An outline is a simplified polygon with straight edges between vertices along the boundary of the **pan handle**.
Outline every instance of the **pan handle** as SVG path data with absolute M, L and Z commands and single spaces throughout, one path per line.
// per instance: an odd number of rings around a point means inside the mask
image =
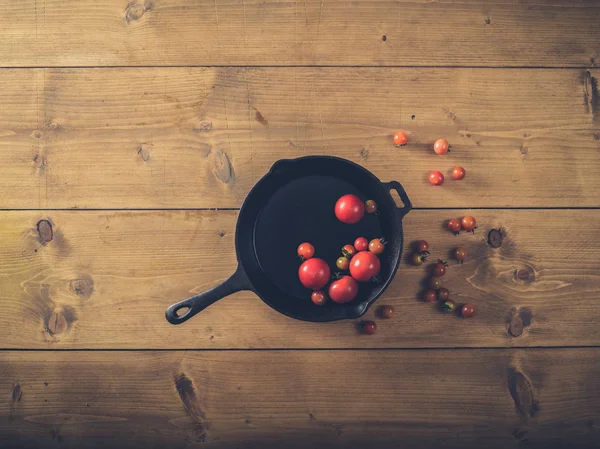
M 215 302 L 238 291 L 252 289 L 243 269 L 238 264 L 238 267 L 233 275 L 223 282 L 204 292 L 186 299 L 170 306 L 166 310 L 165 314 L 167 321 L 175 325 L 183 323 Z M 189 308 L 186 312 L 180 315 L 176 312 L 183 308 Z
M 406 192 L 402 186 L 398 181 L 391 181 L 383 184 L 388 189 L 392 189 L 396 191 L 404 204 L 404 207 L 397 209 L 401 217 L 405 216 L 412 208 L 412 204 Z

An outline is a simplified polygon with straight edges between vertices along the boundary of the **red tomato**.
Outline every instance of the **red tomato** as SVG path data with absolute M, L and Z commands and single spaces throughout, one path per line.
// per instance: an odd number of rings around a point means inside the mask
M 366 212 L 369 213 L 375 213 L 377 210 L 377 203 L 373 200 L 368 200 L 365 202 Z
M 394 310 L 392 306 L 387 305 L 383 305 L 379 310 L 379 315 L 384 318 L 391 318 L 393 314 Z
M 317 258 L 312 258 L 303 262 L 300 267 L 298 273 L 300 282 L 307 288 L 314 290 L 318 290 L 324 287 L 329 280 L 331 275 L 330 268 L 324 260 Z
M 475 308 L 473 304 L 466 304 L 462 306 L 461 313 L 464 318 L 470 318 L 474 316 L 475 312 Z
M 460 231 L 461 227 L 461 221 L 457 219 L 452 219 L 448 221 L 448 229 L 456 235 L 458 235 Z
M 356 254 L 352 259 L 350 263 L 350 273 L 354 279 L 360 282 L 367 282 L 370 280 L 380 272 L 380 262 L 378 257 L 373 252 L 364 251 Z
M 358 292 L 358 284 L 355 279 L 350 276 L 344 276 L 338 280 L 333 282 L 329 287 L 329 296 L 334 302 L 342 304 L 353 300 L 357 296 Z
M 444 175 L 439 171 L 434 171 L 430 173 L 429 180 L 432 185 L 438 186 L 443 184 L 444 180 Z
M 393 135 L 394 144 L 397 146 L 402 146 L 406 144 L 408 140 L 408 138 L 407 134 L 401 131 L 398 132 Z
M 461 224 L 462 228 L 466 231 L 474 231 L 475 228 L 476 230 L 476 221 L 474 217 L 472 216 L 466 216 L 462 218 Z
M 466 172 L 464 168 L 458 166 L 454 168 L 452 173 L 453 179 L 457 180 L 461 180 L 465 178 Z
M 349 244 L 348 244 L 342 247 L 342 253 L 344 257 L 351 258 L 356 252 L 356 251 L 355 247 Z
M 432 271 L 433 276 L 438 277 L 438 278 L 443 276 L 446 274 L 446 270 L 448 265 L 447 262 L 438 259 L 438 263 L 437 263 L 433 266 Z
M 424 293 L 424 301 L 427 302 L 433 302 L 436 300 L 437 296 L 435 290 L 426 290 Z
M 376 333 L 377 326 L 375 322 L 373 321 L 364 321 L 362 324 L 362 329 L 365 334 L 372 335 Z
M 311 298 L 312 302 L 316 305 L 321 306 L 325 304 L 327 300 L 327 298 L 324 292 L 319 290 L 320 291 L 314 291 L 311 296 Z
M 437 292 L 437 299 L 441 301 L 444 301 L 448 299 L 449 297 L 449 290 L 445 288 L 440 288 Z
M 360 237 L 356 239 L 354 243 L 354 247 L 358 252 L 362 251 L 366 251 L 368 249 L 368 245 L 369 243 L 367 239 L 363 237 Z
M 417 248 L 420 253 L 429 253 L 429 246 L 427 241 L 423 240 L 418 240 L 416 243 Z
M 349 224 L 354 224 L 361 220 L 364 216 L 365 206 L 364 202 L 359 199 L 356 195 L 348 194 L 339 198 L 335 206 L 335 214 L 338 219 L 344 223 Z
M 298 256 L 302 259 L 309 259 L 313 257 L 315 252 L 314 246 L 310 243 L 304 242 L 298 246 L 297 252 Z
M 463 248 L 457 248 L 454 254 L 456 259 L 462 264 L 467 257 L 467 251 Z
M 439 155 L 445 155 L 449 150 L 449 144 L 447 140 L 445 139 L 438 139 L 434 144 L 434 152 Z
M 380 254 L 384 251 L 385 247 L 384 242 L 383 244 L 382 239 L 373 239 L 369 244 L 368 249 L 369 247 L 369 251 L 375 254 Z

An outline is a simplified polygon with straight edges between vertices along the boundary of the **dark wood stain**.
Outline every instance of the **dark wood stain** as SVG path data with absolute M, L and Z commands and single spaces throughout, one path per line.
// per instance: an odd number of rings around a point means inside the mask
M 234 176 L 233 169 L 229 158 L 226 153 L 219 149 L 214 152 L 214 163 L 213 173 L 217 179 L 221 182 L 225 184 L 229 183 L 233 180 Z
M 264 117 L 260 111 L 255 108 L 255 120 L 259 123 L 264 126 L 268 126 L 269 124 L 269 122 L 266 117 Z
M 502 241 L 504 236 L 502 230 L 498 229 L 493 229 L 489 231 L 488 236 L 488 244 L 493 248 L 498 248 L 502 245 Z
M 141 2 L 135 1 L 131 1 L 127 6 L 125 10 L 125 21 L 128 23 L 139 20 L 146 12 L 152 9 L 153 5 L 150 1 Z
M 15 404 L 21 401 L 22 395 L 22 389 L 20 384 L 19 383 L 15 383 L 12 388 L 12 392 L 11 397 L 12 403 Z
M 92 277 L 87 274 L 83 274 L 79 278 L 71 280 L 69 284 L 69 290 L 83 301 L 84 301 L 90 298 L 94 290 L 94 283 Z
M 73 322 L 77 320 L 77 315 L 75 311 L 76 310 L 69 306 L 63 306 L 55 309 L 47 320 L 46 325 L 46 330 L 51 336 L 55 336 L 64 332 L 71 328 Z
M 184 373 L 179 373 L 174 376 L 174 382 L 176 390 L 183 405 L 187 413 L 197 424 L 195 428 L 196 438 L 204 441 L 206 437 L 207 426 L 206 423 L 206 416 L 203 408 L 197 396 L 192 380 Z
M 539 412 L 539 407 L 534 398 L 534 392 L 530 380 L 525 375 L 514 368 L 510 367 L 508 370 L 507 377 L 508 388 L 515 404 L 515 406 L 521 415 L 527 418 L 532 418 Z
M 44 245 L 53 240 L 54 234 L 52 225 L 49 220 L 44 219 L 39 221 L 36 226 L 39 237 L 42 244 Z

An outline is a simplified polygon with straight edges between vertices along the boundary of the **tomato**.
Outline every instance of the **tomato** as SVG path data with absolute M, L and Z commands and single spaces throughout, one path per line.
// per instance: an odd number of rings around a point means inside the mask
M 447 140 L 445 139 L 438 139 L 434 144 L 434 152 L 439 155 L 445 155 L 449 150 L 449 144 Z
M 355 247 L 349 244 L 346 244 L 342 249 L 342 253 L 345 257 L 350 258 L 356 253 L 356 251 Z
M 447 262 L 438 259 L 438 263 L 435 264 L 432 269 L 432 272 L 435 277 L 441 277 L 445 275 L 446 271 L 448 265 Z
M 473 232 L 476 228 L 476 221 L 474 217 L 472 216 L 466 216 L 462 218 L 461 225 L 464 230 L 469 232 Z
M 395 133 L 393 137 L 394 143 L 397 146 L 404 146 L 408 142 L 408 138 L 407 134 L 401 131 Z
M 381 307 L 379 311 L 379 315 L 384 318 L 391 318 L 393 314 L 394 310 L 393 307 L 388 305 L 385 305 Z
M 309 259 L 313 257 L 315 252 L 314 246 L 310 243 L 304 242 L 298 246 L 297 251 L 298 256 L 302 259 Z
M 424 293 L 423 298 L 425 302 L 434 302 L 436 299 L 436 292 L 433 290 L 426 290 Z
M 312 258 L 303 262 L 300 267 L 298 273 L 299 279 L 303 286 L 312 290 L 318 290 L 324 287 L 328 282 L 331 276 L 330 268 L 324 260 L 317 258 Z
M 365 204 L 357 195 L 347 194 L 338 199 L 335 206 L 335 214 L 338 219 L 344 223 L 349 224 L 354 224 L 361 220 L 364 216 Z
M 458 166 L 454 168 L 452 172 L 453 179 L 457 180 L 461 180 L 465 178 L 466 172 L 464 168 L 459 166 Z
M 369 335 L 372 335 L 376 333 L 377 326 L 375 322 L 373 321 L 364 321 L 362 324 L 362 328 L 363 332 Z
M 336 264 L 337 267 L 342 270 L 347 270 L 349 266 L 350 261 L 349 260 L 347 257 L 341 257 L 337 259 Z
M 461 315 L 465 318 L 470 318 L 474 316 L 475 312 L 475 308 L 473 304 L 464 304 L 461 309 Z
M 437 299 L 441 301 L 444 301 L 448 299 L 449 297 L 449 290 L 445 288 L 440 288 L 437 292 Z
M 366 212 L 369 213 L 373 213 L 377 211 L 377 203 L 373 200 L 367 200 L 365 203 Z
M 428 284 L 429 288 L 433 290 L 436 290 L 441 288 L 441 279 L 438 279 L 440 278 L 434 276 L 429 279 Z
M 429 180 L 432 185 L 438 186 L 443 184 L 444 180 L 444 175 L 439 171 L 434 171 L 430 173 Z
M 357 296 L 359 288 L 357 281 L 350 276 L 344 276 L 338 280 L 333 282 L 329 287 L 329 296 L 334 302 L 342 304 L 353 300 Z
M 421 253 L 428 253 L 429 247 L 428 242 L 424 240 L 420 240 L 416 242 L 416 244 L 417 250 Z
M 374 239 L 369 242 L 369 243 L 368 247 L 370 252 L 371 252 L 375 254 L 381 254 L 384 250 L 385 249 L 385 245 L 383 241 L 382 240 L 384 239 Z
M 419 266 L 426 262 L 427 258 L 426 254 L 420 253 L 414 253 L 411 258 L 411 263 L 416 266 Z
M 321 306 L 325 304 L 327 300 L 327 298 L 324 292 L 319 290 L 320 291 L 314 291 L 311 296 L 311 299 L 314 304 L 318 306 Z
M 380 262 L 378 257 L 373 253 L 366 251 L 357 253 L 351 260 L 350 265 L 350 273 L 354 279 L 360 282 L 366 282 L 370 280 L 380 272 Z
M 448 299 L 442 303 L 441 307 L 443 312 L 449 313 L 455 310 L 456 305 L 455 304 L 453 300 L 449 299 Z
M 461 225 L 461 221 L 457 219 L 453 219 L 449 220 L 447 225 L 449 230 L 455 234 L 456 235 L 460 234 Z
M 467 251 L 463 248 L 456 248 L 454 254 L 455 258 L 462 264 L 467 257 Z
M 362 251 L 366 251 L 368 249 L 368 245 L 369 243 L 367 239 L 363 237 L 360 237 L 356 239 L 354 243 L 354 247 L 358 252 Z

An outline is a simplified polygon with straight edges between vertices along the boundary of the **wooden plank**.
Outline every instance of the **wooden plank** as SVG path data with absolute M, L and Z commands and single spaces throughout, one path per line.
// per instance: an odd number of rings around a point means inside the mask
M 599 72 L 582 70 L 467 69 L 214 69 L 2 70 L 0 99 L 5 107 L 0 112 L 0 161 L 4 170 L 0 183 L 0 208 L 239 208 L 251 186 L 279 159 L 314 154 L 336 155 L 360 163 L 384 180 L 401 180 L 417 207 L 455 207 L 600 206 L 598 186 L 600 137 L 597 85 Z M 467 168 L 467 179 L 461 183 L 448 180 L 441 189 L 428 185 L 428 173 L 436 168 L 448 174 L 457 163 Z M 446 136 L 455 151 L 443 158 L 430 151 L 434 140 Z M 399 127 L 410 133 L 410 145 L 399 150 L 392 146 L 392 135 Z
M 0 58 L 3 66 L 130 66 L 211 65 L 299 65 L 442 66 L 448 65 L 489 66 L 593 66 L 600 56 L 600 6 L 594 1 L 534 0 L 501 3 L 487 0 L 454 2 L 449 0 L 432 2 L 426 0 L 382 1 L 362 0 L 350 2 L 337 0 L 295 2 L 291 1 L 269 2 L 254 0 L 141 0 L 73 1 L 43 0 L 15 2 L 4 0 L 0 4 L 0 16 L 8 17 L 0 32 Z
M 139 447 L 162 447 L 187 448 L 203 442 L 219 448 L 291 446 L 298 449 L 319 441 L 319 447 L 400 447 L 404 448 L 473 447 L 499 448 L 514 447 L 597 447 L 597 423 L 600 418 L 599 348 L 577 349 L 402 351 L 102 352 L 2 352 L 0 358 L 0 386 L 8 398 L 0 402 L 0 431 L 5 442 L 25 449 L 53 445 L 70 448 Z
M 378 303 L 395 307 L 393 320 L 376 319 L 376 308 L 369 311 L 365 317 L 379 322 L 378 334 L 371 336 L 359 335 L 356 321 L 319 324 L 295 321 L 277 313 L 249 292 L 238 293 L 211 306 L 186 324 L 175 327 L 165 322 L 164 311 L 168 305 L 210 287 L 230 275 L 235 268 L 234 239 L 236 211 L 73 212 L 4 212 L 0 214 L 0 292 L 3 306 L 0 315 L 0 339 L 3 348 L 384 348 L 600 345 L 598 294 L 600 287 L 597 274 L 600 269 L 599 210 L 540 210 L 530 211 L 496 210 L 474 211 L 480 227 L 475 234 L 453 236 L 442 227 L 448 217 L 461 217 L 466 211 L 412 211 L 404 220 L 406 242 L 426 238 L 432 247 L 432 259 L 445 258 L 458 244 L 466 248 L 470 257 L 462 267 L 452 262 L 443 282 L 457 303 L 474 303 L 478 315 L 470 321 L 440 313 L 434 304 L 423 303 L 418 297 L 428 270 L 403 263 L 394 281 Z M 503 227 L 505 236 L 499 249 L 493 249 L 485 242 L 490 229 Z M 35 225 L 41 220 L 50 220 L 53 229 L 40 224 L 41 235 Z

